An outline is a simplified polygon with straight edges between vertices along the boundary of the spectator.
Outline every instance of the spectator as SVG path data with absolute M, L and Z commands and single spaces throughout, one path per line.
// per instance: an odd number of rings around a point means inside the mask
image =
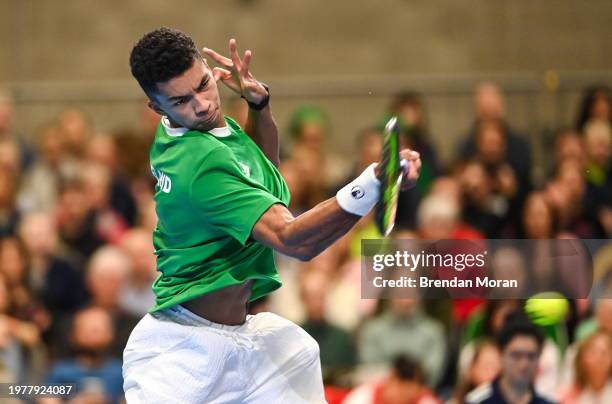
M 66 151 L 70 157 L 76 160 L 81 160 L 85 158 L 87 142 L 93 131 L 87 117 L 81 110 L 74 108 L 63 110 L 58 117 L 57 122 L 62 139 L 62 143 L 65 145 Z
M 21 216 L 16 206 L 16 195 L 18 184 L 18 179 L 15 172 L 4 165 L 0 164 L 0 237 L 14 235 L 16 231 Z
M 0 272 L 3 276 L 9 290 L 11 305 L 10 310 L 10 314 L 19 319 L 34 322 L 42 332 L 48 328 L 50 320 L 47 311 L 35 297 L 28 283 L 29 277 L 29 258 L 23 245 L 17 237 L 8 237 L 0 240 Z
M 31 287 L 34 294 L 44 305 L 54 319 L 58 320 L 70 314 L 85 303 L 87 296 L 82 275 L 72 260 L 59 254 L 57 229 L 49 214 L 43 213 L 33 213 L 24 217 L 19 228 L 19 234 L 29 258 L 29 276 L 28 283 Z
M 421 201 L 417 213 L 418 233 L 421 238 L 427 240 L 458 239 L 479 239 L 484 238 L 482 234 L 461 222 L 458 200 L 447 197 L 442 194 L 439 195 L 434 192 Z
M 390 108 L 390 112 L 394 115 L 398 116 L 400 125 L 406 146 L 420 153 L 423 163 L 421 170 L 421 174 L 417 186 L 417 190 L 423 194 L 427 192 L 431 184 L 432 180 L 441 174 L 441 167 L 437 153 L 431 141 L 426 122 L 426 111 L 422 95 L 412 91 L 405 91 L 396 95 L 391 102 Z
M 129 183 L 124 175 L 121 171 L 119 164 L 117 145 L 113 136 L 106 134 L 98 134 L 90 138 L 88 142 L 86 155 L 89 162 L 96 163 L 104 167 L 108 172 L 110 178 L 107 192 L 109 193 L 106 204 L 121 216 L 124 222 L 130 226 L 134 226 L 137 216 L 136 207 L 136 203 L 131 193 Z
M 121 291 L 120 302 L 121 308 L 127 313 L 139 317 L 144 316 L 153 305 L 155 298 L 152 288 L 152 284 L 156 276 L 156 258 L 153 252 L 153 247 L 150 234 L 147 230 L 140 228 L 134 228 L 125 233 L 119 243 L 120 247 L 131 260 L 131 270 L 125 285 Z
M 422 364 L 429 385 L 434 386 L 440 381 L 444 370 L 446 350 L 446 339 L 443 325 L 423 312 L 418 301 L 414 299 L 394 299 L 387 301 L 390 306 L 379 315 L 364 322 L 358 342 L 360 361 L 365 364 L 376 365 L 385 365 L 390 363 L 396 355 L 403 354 L 409 355 Z
M 602 330 L 612 334 L 612 299 L 606 298 L 596 300 L 595 305 L 595 311 L 594 316 L 581 322 L 576 330 L 575 340 L 580 341 L 600 330 Z
M 505 209 L 496 205 L 497 200 L 493 192 L 492 184 L 488 177 L 486 169 L 483 163 L 477 160 L 471 160 L 461 165 L 458 169 L 458 173 L 457 177 L 462 191 L 462 217 L 466 224 L 472 227 L 482 233 L 489 238 L 495 238 L 500 237 L 504 221 L 504 215 Z
M 37 357 L 36 353 L 40 350 L 40 333 L 37 327 L 33 323 L 21 320 L 11 315 L 12 306 L 12 302 L 7 283 L 4 275 L 0 272 L 0 379 L 4 382 L 26 384 L 34 381 L 31 376 L 36 372 L 37 362 Z
M 393 360 L 393 365 L 390 372 L 386 377 L 379 381 L 365 384 L 356 388 L 344 399 L 343 404 L 437 404 L 441 402 L 426 385 L 426 378 L 417 362 L 404 355 L 398 355 Z
M 612 95 L 609 88 L 604 85 L 595 85 L 585 89 L 579 109 L 576 124 L 576 130 L 581 133 L 583 133 L 588 122 L 596 121 L 608 124 L 608 125 L 612 123 Z
M 331 122 L 326 112 L 318 106 L 306 105 L 296 109 L 290 119 L 289 132 L 293 140 L 293 149 L 291 155 L 291 160 L 296 159 L 301 167 L 310 162 L 318 169 L 313 173 L 326 173 L 317 177 L 314 185 L 322 187 L 323 193 L 321 199 L 325 197 L 332 187 L 346 177 L 349 170 L 346 162 L 342 157 L 329 152 L 327 142 L 331 132 Z M 314 178 L 305 173 L 302 179 L 309 179 Z
M 585 339 L 580 345 L 575 360 L 575 376 L 573 385 L 565 393 L 561 395 L 561 403 L 574 404 L 572 403 L 588 404 L 605 403 L 612 402 L 612 336 L 607 331 L 601 330 Z
M 459 144 L 458 155 L 462 159 L 467 159 L 472 157 L 476 154 L 477 146 L 477 136 L 479 123 L 484 121 L 491 120 L 500 122 L 500 127 L 505 137 L 504 160 L 511 167 L 519 181 L 519 190 L 528 190 L 530 187 L 530 183 L 532 163 L 531 156 L 531 147 L 526 136 L 515 131 L 506 119 L 506 115 L 504 97 L 502 91 L 496 84 L 490 83 L 482 83 L 476 89 L 474 96 L 474 106 L 475 118 L 473 127 L 470 131 Z
M 8 145 L 15 149 L 17 154 L 17 161 L 19 165 L 17 168 L 21 171 L 26 170 L 34 161 L 34 154 L 30 147 L 23 141 L 24 135 L 14 128 L 14 101 L 10 93 L 6 90 L 0 89 L 0 145 Z
M 91 296 L 91 304 L 95 307 L 103 308 L 111 315 L 116 333 L 114 341 L 109 348 L 109 353 L 113 356 L 118 358 L 122 357 L 123 349 L 132 330 L 140 318 L 125 312 L 122 308 L 120 302 L 121 295 L 131 270 L 132 264 L 128 256 L 116 247 L 106 246 L 99 249 L 91 258 L 87 269 L 86 284 Z
M 492 340 L 486 340 L 480 341 L 475 349 L 474 355 L 465 374 L 459 374 L 457 386 L 452 399 L 448 404 L 464 404 L 466 395 L 471 391 L 480 385 L 493 382 L 497 377 L 501 368 L 501 355 L 496 345 Z
M 522 222 L 522 237 L 528 239 L 550 239 L 555 237 L 557 233 L 557 228 L 558 222 L 555 216 L 555 212 L 547 199 L 546 195 L 542 192 L 533 192 L 528 197 L 524 206 Z
M 98 248 L 104 244 L 102 237 L 96 233 L 96 218 L 91 199 L 86 193 L 86 188 L 82 179 L 76 178 L 68 178 L 63 180 L 60 185 L 57 212 L 58 231 L 62 242 L 68 247 L 71 254 L 82 259 L 87 259 Z
M 490 341 L 494 340 L 510 315 L 520 308 L 521 301 L 514 299 L 487 300 L 486 305 L 473 312 L 468 319 L 464 331 L 462 344 L 463 344 L 458 360 L 459 364 L 458 369 L 458 375 L 460 376 L 468 374 L 469 364 L 472 363 L 478 346 L 484 341 Z
M 312 270 L 303 275 L 301 289 L 301 298 L 306 310 L 306 321 L 300 326 L 313 337 L 319 345 L 324 380 L 329 380 L 350 369 L 356 364 L 356 348 L 349 334 L 337 326 L 329 322 L 325 315 L 327 300 L 328 280 L 326 274 L 316 270 Z
M 586 204 L 585 211 L 590 217 L 592 222 L 598 222 L 601 227 L 601 232 L 595 236 L 603 238 L 612 235 L 612 138 L 611 127 L 609 123 L 593 122 L 586 125 L 584 132 L 584 137 L 586 153 L 586 177 L 587 189 L 585 198 Z
M 71 344 L 75 354 L 69 359 L 55 363 L 49 372 L 46 382 L 56 384 L 76 384 L 75 388 L 70 397 L 71 402 L 98 403 L 106 403 L 113 404 L 122 402 L 123 394 L 123 385 L 121 361 L 117 359 L 111 359 L 107 354 L 114 337 L 114 331 L 111 317 L 103 308 L 88 308 L 80 311 L 76 314 L 71 329 Z M 61 399 L 47 399 L 43 403 L 52 403 L 61 402 Z
M 473 390 L 466 397 L 466 403 L 497 404 L 527 402 L 536 404 L 552 402 L 537 393 L 534 387 L 534 382 L 537 372 L 539 358 L 543 348 L 543 337 L 537 327 L 525 320 L 514 320 L 507 323 L 497 336 L 497 344 L 501 354 L 501 369 L 500 374 L 493 382 L 484 384 Z
M 64 149 L 58 128 L 54 125 L 46 125 L 41 129 L 37 140 L 38 144 L 38 158 L 24 175 L 19 195 L 19 205 L 26 212 L 42 211 L 51 213 L 57 204 L 57 192 L 62 171 L 69 163 L 64 160 Z
M 583 140 L 579 133 L 572 130 L 564 130 L 559 132 L 555 139 L 553 148 L 554 154 L 554 168 L 558 167 L 559 164 L 568 159 L 576 160 L 581 166 L 584 166 L 586 157 Z

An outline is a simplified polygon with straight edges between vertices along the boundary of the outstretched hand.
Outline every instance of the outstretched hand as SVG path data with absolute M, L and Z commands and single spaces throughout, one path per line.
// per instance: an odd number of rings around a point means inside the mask
M 209 48 L 204 48 L 203 53 L 207 55 L 222 67 L 215 67 L 211 70 L 216 81 L 220 80 L 233 91 L 243 97 L 249 102 L 257 104 L 264 100 L 268 93 L 262 84 L 254 78 L 249 69 L 250 63 L 252 59 L 252 54 L 251 50 L 246 50 L 242 59 L 238 55 L 236 40 L 232 38 L 229 41 L 229 48 L 230 58 L 224 56 Z

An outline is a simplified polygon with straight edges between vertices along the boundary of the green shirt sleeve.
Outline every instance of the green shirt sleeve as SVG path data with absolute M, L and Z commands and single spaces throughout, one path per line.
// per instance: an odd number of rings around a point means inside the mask
M 207 225 L 224 234 L 230 235 L 244 245 L 250 236 L 255 224 L 266 210 L 274 204 L 283 202 L 270 193 L 262 184 L 247 177 L 241 169 L 239 164 L 231 150 L 222 145 L 212 150 L 201 160 L 196 168 L 190 188 L 190 200 L 200 219 Z

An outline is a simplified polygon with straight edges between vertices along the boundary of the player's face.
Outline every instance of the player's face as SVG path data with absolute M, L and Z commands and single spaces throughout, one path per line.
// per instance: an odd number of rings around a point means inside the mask
M 159 113 L 167 116 L 174 125 L 202 131 L 207 131 L 216 127 L 225 126 L 222 113 L 217 85 L 211 70 L 202 58 L 197 58 L 192 66 L 181 75 L 165 82 L 157 84 L 157 90 L 151 97 L 149 106 Z

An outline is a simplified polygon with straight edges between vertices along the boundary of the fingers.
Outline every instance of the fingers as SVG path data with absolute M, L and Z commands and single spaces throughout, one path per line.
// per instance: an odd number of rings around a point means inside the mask
M 203 48 L 202 52 L 209 56 L 219 64 L 224 66 L 227 67 L 232 67 L 233 65 L 232 60 L 226 57 L 221 55 L 215 51 L 211 49 L 207 48 Z
M 241 74 L 246 77 L 249 73 L 249 69 L 250 63 L 252 59 L 252 53 L 250 50 L 246 50 L 243 58 L 242 63 Z
M 218 67 L 214 67 L 212 70 L 215 81 L 224 80 L 228 80 L 232 78 L 232 74 L 229 70 L 222 68 Z
M 240 71 L 242 67 L 242 63 L 238 55 L 236 41 L 233 37 L 229 42 L 230 57 L 234 67 L 237 71 Z

